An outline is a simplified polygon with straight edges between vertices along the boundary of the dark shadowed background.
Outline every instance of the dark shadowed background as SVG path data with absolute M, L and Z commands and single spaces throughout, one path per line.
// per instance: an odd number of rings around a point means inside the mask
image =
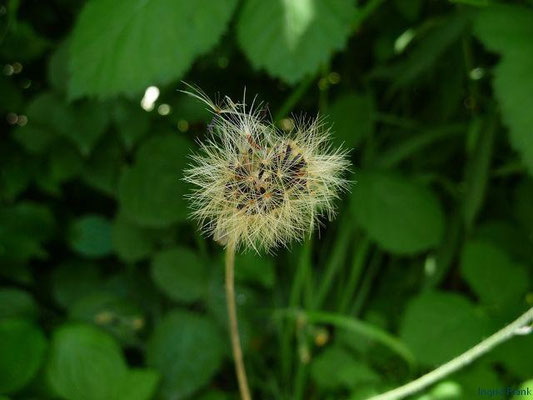
M 480 0 L 133 0 L 51 1 L 12 0 L 0 7 L 0 400 L 63 400 L 222 400 L 238 398 L 226 324 L 221 247 L 203 237 L 189 220 L 182 172 L 211 118 L 201 103 L 178 92 L 184 81 L 199 85 L 211 96 L 254 97 L 268 104 L 281 130 L 292 127 L 291 114 L 326 115 L 336 143 L 352 149 L 352 191 L 338 202 L 339 215 L 305 243 L 294 243 L 270 256 L 249 253 L 236 257 L 239 315 L 250 384 L 257 399 L 332 399 L 361 400 L 407 381 L 456 356 L 533 305 L 533 1 Z M 419 396 L 417 400 L 476 399 L 480 390 L 533 385 L 533 335 L 513 340 Z

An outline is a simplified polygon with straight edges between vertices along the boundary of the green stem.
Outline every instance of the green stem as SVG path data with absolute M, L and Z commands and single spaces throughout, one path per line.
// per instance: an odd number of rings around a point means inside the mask
M 417 121 L 407 118 L 381 112 L 375 112 L 374 117 L 375 121 L 387 125 L 399 127 L 408 130 L 414 130 L 418 131 L 421 127 L 419 125 Z
M 496 115 L 490 115 L 484 123 L 483 128 L 478 138 L 474 152 L 468 163 L 466 173 L 466 190 L 463 202 L 463 213 L 464 223 L 467 233 L 471 231 L 477 215 L 481 209 L 485 196 L 487 186 L 489 182 L 490 172 L 489 173 L 495 139 L 495 134 L 498 127 Z
M 352 25 L 352 33 L 358 30 L 360 26 L 381 4 L 385 2 L 385 0 L 371 0 L 366 3 L 364 7 L 357 10 L 356 17 Z
M 274 117 L 274 121 L 278 121 L 287 116 L 307 91 L 315 79 L 315 76 L 311 75 L 303 80 L 293 91 L 285 101 L 277 112 Z
M 492 170 L 491 175 L 496 178 L 505 178 L 514 175 L 523 174 L 526 169 L 521 160 L 514 160 L 495 168 Z
M 289 297 L 289 307 L 294 308 L 298 306 L 301 299 L 302 293 L 306 282 L 309 278 L 309 274 L 311 269 L 311 260 L 312 242 L 310 238 L 304 244 L 301 250 L 302 254 L 299 258 Z M 286 326 L 281 333 L 281 366 L 282 376 L 288 378 L 291 370 L 291 362 L 293 353 L 293 349 L 291 346 L 291 339 L 293 331 L 293 326 Z
M 296 378 L 294 394 L 292 400 L 299 400 L 303 399 L 305 388 L 305 384 L 307 380 L 308 370 L 308 366 L 299 361 L 298 366 L 296 373 Z
M 318 311 L 288 310 L 279 310 L 275 312 L 274 316 L 284 316 L 294 319 L 303 318 L 306 322 L 314 324 L 330 324 L 336 327 L 347 330 L 375 341 L 382 344 L 398 355 L 407 362 L 411 369 L 414 369 L 415 364 L 415 359 L 410 350 L 400 341 L 388 333 L 372 325 L 360 320 L 340 314 Z
M 324 65 L 322 69 L 321 78 L 319 82 L 319 110 L 320 114 L 325 115 L 327 111 L 328 105 L 328 95 L 330 85 L 328 81 L 328 76 L 330 72 L 330 64 L 329 62 Z
M 334 246 L 325 268 L 325 272 L 321 280 L 321 284 L 318 289 L 313 308 L 318 310 L 322 306 L 328 294 L 334 279 L 344 261 L 351 239 L 352 227 L 350 223 L 350 219 L 345 217 L 339 228 L 339 232 L 336 234 L 337 239 L 334 244 Z
M 533 322 L 533 306 L 513 322 L 464 353 L 445 364 L 415 380 L 405 385 L 385 393 L 370 398 L 367 400 L 398 400 L 414 394 L 437 382 L 447 376 L 459 370 L 493 349 L 493 348 L 517 335 L 521 329 L 526 327 Z M 532 329 L 526 329 L 527 332 Z
M 455 124 L 453 125 L 445 126 L 428 131 L 418 133 L 411 138 L 399 144 L 395 145 L 393 149 L 383 153 L 376 161 L 377 166 L 383 168 L 392 168 L 404 160 L 409 158 L 415 153 L 434 143 L 435 142 L 451 136 L 462 134 L 464 134 L 466 128 L 464 124 Z
M 345 313 L 348 309 L 349 305 L 357 286 L 365 262 L 370 248 L 370 240 L 365 236 L 356 247 L 354 253 L 354 258 L 347 282 L 345 286 L 339 307 L 339 313 Z
M 235 243 L 229 242 L 226 250 L 225 267 L 225 280 L 226 298 L 230 327 L 230 333 L 231 341 L 236 373 L 238 380 L 239 388 L 242 400 L 251 400 L 250 390 L 248 386 L 240 340 L 239 336 L 235 298 L 234 277 L 235 251 Z
M 291 289 L 289 300 L 289 307 L 294 307 L 298 304 L 301 299 L 302 292 L 306 282 L 308 280 L 311 267 L 311 259 L 312 243 L 312 239 L 310 239 L 305 241 L 302 247 L 297 269 Z
M 351 315 L 358 316 L 361 312 L 369 294 L 374 280 L 380 267 L 383 258 L 383 254 L 380 250 L 376 250 L 371 259 L 370 263 L 360 287 L 351 310 Z

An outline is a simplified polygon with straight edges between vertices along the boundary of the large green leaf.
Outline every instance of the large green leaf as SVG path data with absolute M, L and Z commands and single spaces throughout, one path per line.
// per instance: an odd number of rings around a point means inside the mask
M 113 112 L 113 119 L 122 140 L 127 148 L 130 149 L 134 146 L 141 137 L 148 133 L 150 125 L 150 114 L 141 108 L 138 103 L 129 103 L 125 101 L 116 102 Z
M 76 260 L 71 260 L 57 266 L 53 271 L 51 277 L 51 287 L 54 300 L 60 305 L 66 308 L 70 308 L 77 300 L 99 289 L 102 284 L 100 274 L 98 268 L 98 264 L 91 262 Z
M 51 238 L 54 232 L 55 227 L 55 223 L 53 215 L 47 207 L 41 204 L 26 202 L 22 202 L 10 207 L 0 208 L 0 253 L 0 261 L 5 260 L 23 262 L 35 258 L 46 258 L 46 253 L 42 244 Z
M 4 32 L 4 36 L 2 45 L 0 48 L 0 55 L 5 59 L 10 60 L 14 59 L 24 61 L 30 61 L 35 59 L 41 55 L 50 46 L 50 42 L 35 31 L 32 25 L 21 20 L 16 23 L 11 23 L 10 29 L 3 28 L 9 32 Z
M 333 346 L 323 351 L 320 355 L 313 360 L 311 371 L 312 376 L 317 385 L 324 389 L 345 388 L 353 388 L 366 383 L 374 383 L 380 380 L 379 375 L 363 362 L 358 359 L 345 348 L 338 346 Z
M 187 153 L 190 146 L 186 139 L 171 134 L 162 136 L 153 137 L 142 145 L 137 154 L 135 164 L 130 168 L 124 171 L 119 182 L 119 202 L 126 217 L 142 226 L 163 227 L 184 220 L 187 214 L 187 206 L 184 198 L 185 192 L 185 184 L 180 179 L 187 161 Z
M 493 362 L 503 366 L 514 376 L 519 377 L 522 379 L 529 379 L 533 374 L 533 363 L 530 362 L 533 357 L 533 335 L 529 334 L 530 335 L 518 336 L 496 348 L 487 356 Z M 500 327 L 519 315 L 519 313 L 515 313 L 512 317 L 511 315 L 500 323 Z
M 192 251 L 184 247 L 180 247 L 162 251 L 154 256 L 152 264 L 151 274 L 156 285 L 167 295 L 171 298 L 178 301 L 191 302 L 199 299 L 203 296 L 207 289 L 208 277 L 205 262 Z
M 69 104 L 62 96 L 54 92 L 43 92 L 34 98 L 27 108 L 28 124 L 17 129 L 14 137 L 26 148 L 33 153 L 43 153 L 49 149 L 57 135 L 65 137 L 77 146 L 83 155 L 88 155 L 101 135 L 105 132 L 109 121 L 109 113 L 105 104 L 91 101 L 83 101 Z
M 111 337 L 99 330 L 90 326 L 79 324 L 69 324 L 59 328 L 54 332 L 50 357 L 46 372 L 48 380 L 53 390 L 62 398 L 70 400 L 147 400 L 152 398 L 160 375 L 155 370 L 145 369 L 136 369 L 128 370 L 120 349 L 116 343 Z
M 138 226 L 119 214 L 112 223 L 111 232 L 112 243 L 114 251 L 120 259 L 127 263 L 131 263 L 139 261 L 147 257 L 153 250 L 155 245 L 153 236 L 149 230 Z
M 478 226 L 475 232 L 474 239 L 492 244 L 505 252 L 514 261 L 526 264 L 533 260 L 533 235 L 528 241 L 528 235 L 517 226 L 510 221 L 498 220 L 489 220 Z
M 72 324 L 60 327 L 54 333 L 52 341 L 49 363 L 47 367 L 47 376 L 52 388 L 63 398 L 74 400 L 89 400 L 116 399 L 121 389 L 122 381 L 127 378 L 128 370 L 119 347 L 111 337 L 96 328 L 79 324 Z
M 475 293 L 484 303 L 490 306 L 497 306 L 504 307 L 508 305 L 514 305 L 524 298 L 527 291 L 530 288 L 528 272 L 526 268 L 511 261 L 507 255 L 500 249 L 488 243 L 471 241 L 467 242 L 463 250 L 461 261 L 461 272 L 464 278 Z
M 440 243 L 443 234 L 444 224 L 444 214 L 437 198 L 430 190 L 407 179 L 387 172 L 362 172 L 356 176 L 357 181 L 353 190 L 352 209 L 358 222 L 379 245 L 389 251 L 401 254 L 409 254 L 419 252 L 434 247 Z
M 111 239 L 111 228 L 109 220 L 99 215 L 86 215 L 74 221 L 70 229 L 70 243 L 72 248 L 79 253 L 87 257 L 96 258 L 105 256 L 110 254 L 112 250 Z
M 136 333 L 145 326 L 145 320 L 142 311 L 131 298 L 122 297 L 118 294 L 109 290 L 102 290 L 98 291 L 94 291 L 85 296 L 79 298 L 69 306 L 69 314 L 71 319 L 77 321 L 97 324 L 108 332 L 113 334 L 122 343 L 131 344 L 137 342 Z
M 533 69 L 533 14 L 533 9 L 514 5 L 494 5 L 481 11 L 475 21 L 474 31 L 477 36 L 489 50 L 500 53 L 501 57 L 500 61 L 494 69 L 493 87 L 497 98 L 500 104 L 504 122 L 510 130 L 510 141 L 515 150 L 520 153 L 531 174 L 533 174 L 533 136 L 530 131 L 533 124 L 533 114 L 530 110 L 533 105 L 531 98 L 533 90 L 533 77 L 531 73 Z
M 90 186 L 105 193 L 110 196 L 116 196 L 121 169 L 123 167 L 124 151 L 121 141 L 116 135 L 106 135 L 98 143 L 84 167 L 82 174 L 83 180 Z
M 334 52 L 342 49 L 345 45 L 349 36 L 356 11 L 352 1 L 346 0 L 273 0 L 269 1 L 257 0 L 247 0 L 244 5 L 237 26 L 237 32 L 239 43 L 255 68 L 265 68 L 270 75 L 281 78 L 287 82 L 292 84 L 309 74 L 316 72 L 320 66 L 327 62 Z
M 38 307 L 31 295 L 23 290 L 11 288 L 0 288 L 0 318 L 17 317 L 22 317 L 32 319 L 36 317 L 38 312 Z
M 44 357 L 47 344 L 45 337 L 41 330 L 28 321 L 20 319 L 5 319 L 0 322 L 0 393 L 7 393 L 19 390 L 23 387 L 34 377 L 38 370 Z
M 152 336 L 149 340 L 147 350 L 147 363 L 162 373 L 161 395 L 164 400 L 177 400 L 185 398 L 207 383 L 220 366 L 224 352 L 226 343 L 222 338 L 224 334 L 219 331 L 212 321 L 200 315 L 185 311 L 175 311 L 166 315 L 156 326 Z
M 165 84 L 182 76 L 197 56 L 206 52 L 219 40 L 227 25 L 237 1 L 233 0 L 222 0 L 218 1 L 204 0 L 189 1 L 185 0 L 96 0 L 86 4 L 79 17 L 73 32 L 70 64 L 71 78 L 69 90 L 70 96 L 74 98 L 86 95 L 102 97 L 107 97 L 122 93 L 134 93 L 154 84 Z
M 529 238 L 529 245 L 533 244 L 533 201 L 532 203 L 533 195 L 533 179 L 525 179 L 517 185 L 514 195 L 514 205 L 513 209 L 515 218 L 522 227 Z M 526 247 L 523 243 L 522 246 Z
M 152 399 L 158 383 L 159 381 L 159 375 L 156 371 L 147 369 L 133 369 L 128 372 L 125 380 L 123 381 L 123 385 L 116 400 L 147 400 Z
M 410 348 L 421 363 L 428 366 L 432 366 L 443 363 L 456 356 L 479 342 L 489 331 L 488 319 L 478 312 L 474 306 L 464 297 L 453 293 L 433 292 L 427 292 L 413 299 L 409 304 L 404 316 L 400 331 L 401 337 Z

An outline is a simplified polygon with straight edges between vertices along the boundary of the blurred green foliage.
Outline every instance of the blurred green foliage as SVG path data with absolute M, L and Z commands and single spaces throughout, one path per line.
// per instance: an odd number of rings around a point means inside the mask
M 12 0 L 0 4 L 0 107 L 2 130 L 0 141 L 0 399 L 122 400 L 237 399 L 237 391 L 229 347 L 220 247 L 202 236 L 187 218 L 186 185 L 180 178 L 198 139 L 204 138 L 211 117 L 202 104 L 179 93 L 180 79 L 200 85 L 209 94 L 241 99 L 244 88 L 249 102 L 255 94 L 268 105 L 281 128 L 291 126 L 291 112 L 329 115 L 333 141 L 352 149 L 353 172 L 351 193 L 340 200 L 338 220 L 324 223 L 318 236 L 272 255 L 237 255 L 237 299 L 248 374 L 256 399 L 336 399 L 361 400 L 413 378 L 467 349 L 533 304 L 533 5 L 532 1 L 442 0 L 194 0 L 94 0 L 89 2 Z M 481 360 L 417 397 L 421 400 L 477 398 L 479 389 L 533 386 L 533 336 L 523 336 L 505 344 Z

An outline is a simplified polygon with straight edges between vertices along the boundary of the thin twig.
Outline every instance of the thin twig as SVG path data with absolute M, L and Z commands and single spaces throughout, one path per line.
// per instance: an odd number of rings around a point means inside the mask
M 513 322 L 464 353 L 445 364 L 415 380 L 405 385 L 379 395 L 372 397 L 366 400 L 398 400 L 414 394 L 426 388 L 452 373 L 464 367 L 472 362 L 498 345 L 521 333 L 520 330 L 533 322 L 533 306 Z M 526 334 L 531 329 L 526 329 Z

